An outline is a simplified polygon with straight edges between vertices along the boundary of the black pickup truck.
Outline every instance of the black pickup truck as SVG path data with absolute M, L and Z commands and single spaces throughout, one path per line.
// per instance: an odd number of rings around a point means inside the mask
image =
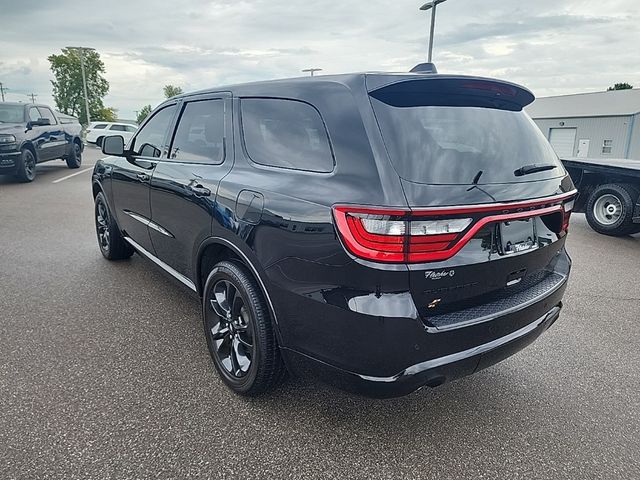
M 76 118 L 56 113 L 50 108 L 44 105 L 4 102 L 0 102 L 0 175 L 13 175 L 22 182 L 31 182 L 35 177 L 37 163 L 55 159 L 61 159 L 65 160 L 69 168 L 78 168 L 81 164 L 84 145 L 81 138 L 81 126 Z
M 561 160 L 579 191 L 574 208 L 575 212 L 584 212 L 590 226 L 599 233 L 615 236 L 629 235 L 640 232 L 640 160 L 612 159 L 565 158 Z

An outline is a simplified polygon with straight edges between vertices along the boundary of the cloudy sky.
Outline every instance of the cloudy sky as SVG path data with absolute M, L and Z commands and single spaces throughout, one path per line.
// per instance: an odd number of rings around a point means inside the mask
M 180 85 L 186 91 L 230 83 L 301 75 L 300 69 L 320 66 L 326 74 L 368 70 L 406 71 L 425 59 L 428 31 L 428 16 L 418 10 L 421 0 L 314 1 L 288 0 L 211 0 L 162 1 L 140 0 L 101 2 L 66 0 L 45 3 L 39 0 L 2 1 L 2 25 L 0 32 L 0 80 L 8 89 L 7 100 L 27 101 L 27 93 L 35 92 L 40 102 L 52 104 L 49 66 L 47 56 L 70 44 L 96 48 L 105 62 L 110 89 L 104 104 L 117 108 L 120 118 L 134 118 L 133 111 L 148 103 L 155 105 L 162 100 L 162 85 L 169 83 Z M 613 83 L 625 81 L 640 87 L 640 15 L 637 0 L 581 1 L 450 0 L 438 8 L 434 58 L 440 72 L 493 76 L 525 84 L 538 96 L 602 90 Z

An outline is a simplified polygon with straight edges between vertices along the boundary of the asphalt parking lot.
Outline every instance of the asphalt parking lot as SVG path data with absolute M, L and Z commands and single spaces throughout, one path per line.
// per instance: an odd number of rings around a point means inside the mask
M 202 331 L 198 301 L 137 255 L 125 262 L 109 263 L 102 258 L 95 242 L 89 168 L 101 154 L 88 146 L 81 170 L 68 170 L 61 160 L 40 165 L 35 183 L 22 185 L 0 176 L 0 479 L 161 478 L 389 478 L 507 478 L 600 478 L 623 479 L 640 478 L 640 300 L 640 237 L 608 238 L 589 230 L 583 215 L 573 215 L 569 242 L 574 268 L 561 319 L 532 346 L 504 362 L 471 377 L 398 399 L 381 401 L 354 397 L 307 380 L 291 379 L 272 396 L 250 400 L 237 397 L 225 388 L 211 367 Z

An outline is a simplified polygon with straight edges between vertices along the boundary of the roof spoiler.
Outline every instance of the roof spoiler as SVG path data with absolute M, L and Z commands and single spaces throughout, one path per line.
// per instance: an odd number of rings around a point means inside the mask
M 417 65 L 410 70 L 410 73 L 431 74 L 437 74 L 438 72 L 436 67 L 434 63 L 422 63 Z
M 370 90 L 369 95 L 382 102 L 395 107 L 438 106 L 448 106 L 481 107 L 515 111 L 520 111 L 534 100 L 534 96 L 527 88 L 508 82 L 476 77 L 432 76 L 426 76 L 422 78 L 415 77 L 407 78 Z

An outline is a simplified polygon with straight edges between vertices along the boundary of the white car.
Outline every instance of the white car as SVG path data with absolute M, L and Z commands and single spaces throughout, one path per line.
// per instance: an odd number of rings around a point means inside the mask
M 124 139 L 125 145 L 133 136 L 139 127 L 135 125 L 123 123 L 107 122 L 92 122 L 86 131 L 86 142 L 96 144 L 99 148 L 102 144 L 102 140 L 105 136 L 116 135 L 121 135 Z

